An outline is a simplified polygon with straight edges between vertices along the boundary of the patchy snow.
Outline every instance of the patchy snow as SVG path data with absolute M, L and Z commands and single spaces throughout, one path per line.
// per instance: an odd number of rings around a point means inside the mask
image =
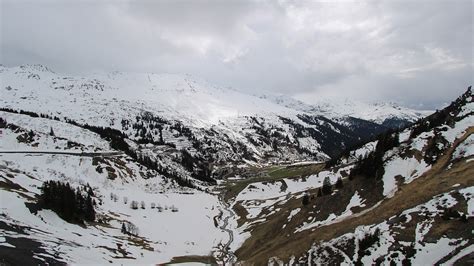
M 32 228 L 36 232 L 25 235 L 3 230 L 1 234 L 10 237 L 27 237 L 44 244 L 47 251 L 59 252 L 67 263 L 107 263 L 111 261 L 118 263 L 125 262 L 109 251 L 117 248 L 116 242 L 134 258 L 133 263 L 165 263 L 175 256 L 190 255 L 208 255 L 222 242 L 227 241 L 229 235 L 214 226 L 213 217 L 218 215 L 222 207 L 217 196 L 198 191 L 169 188 L 169 184 L 159 176 L 148 179 L 140 178 L 139 167 L 126 162 L 128 169 L 122 176 L 119 164 L 111 164 L 118 176 L 115 180 L 108 179 L 106 174 L 97 172 L 91 158 L 74 156 L 54 155 L 39 155 L 31 156 L 20 154 L 1 154 L 0 159 L 0 177 L 14 182 L 26 190 L 20 194 L 0 189 L 0 196 L 2 200 L 2 211 L 6 216 L 0 218 L 4 222 Z M 85 228 L 65 222 L 50 210 L 39 211 L 35 216 L 25 206 L 25 200 L 21 195 L 35 196 L 39 192 L 42 182 L 47 180 L 69 181 L 73 186 L 90 184 L 101 203 L 96 206 L 98 215 L 112 218 L 107 226 L 96 225 Z M 126 236 L 120 232 L 122 219 L 131 222 L 139 228 L 139 235 L 145 237 L 152 250 L 147 250 L 128 241 Z M 145 202 L 145 209 L 132 210 L 129 203 L 133 200 Z M 151 207 L 152 202 L 162 207 L 163 211 Z M 111 192 L 117 196 L 117 201 L 110 199 Z M 124 203 L 124 198 L 128 198 L 128 204 Z M 7 177 L 13 173 L 15 177 Z M 54 243 L 62 243 L 59 247 Z
M 451 259 L 444 263 L 444 265 L 450 265 L 462 257 L 473 251 L 473 245 L 466 239 L 452 239 L 442 236 L 438 239 L 434 239 L 431 235 L 429 241 L 426 237 L 434 226 L 437 217 L 443 213 L 445 208 L 449 208 L 457 204 L 456 199 L 450 194 L 457 190 L 454 190 L 435 197 L 429 201 L 416 206 L 388 219 L 390 221 L 385 221 L 378 224 L 357 226 L 353 231 L 327 241 L 314 243 L 308 253 L 309 264 L 328 264 L 326 248 L 330 248 L 337 256 L 348 264 L 353 264 L 360 259 L 363 265 L 368 265 L 380 263 L 383 265 L 396 264 L 402 264 L 406 258 L 414 265 L 434 265 L 452 252 L 456 250 L 456 254 Z M 424 217 L 421 221 L 417 223 L 413 232 L 415 240 L 411 242 L 400 241 L 398 230 L 406 228 L 403 226 L 413 222 L 410 215 L 415 213 Z M 372 235 L 378 232 L 378 236 L 376 242 L 366 249 L 362 258 L 359 258 L 359 243 L 363 239 L 368 235 Z M 467 201 L 472 201 L 474 191 L 474 187 L 468 187 L 458 191 L 465 196 Z M 405 252 L 405 248 L 413 245 L 413 253 L 412 257 L 407 258 Z M 354 245 L 354 252 L 349 253 L 344 249 L 340 249 L 341 246 L 346 247 L 350 247 Z M 393 219 L 399 217 L 399 218 L 406 217 L 402 219 Z M 330 218 L 335 217 L 331 214 Z M 276 258 L 272 261 L 278 261 Z
M 6 238 L 4 236 L 0 236 L 0 246 L 2 246 L 12 248 L 16 248 L 15 246 L 6 242 Z
M 431 166 L 426 164 L 423 159 L 420 163 L 416 158 L 412 157 L 403 159 L 395 155 L 392 159 L 385 164 L 385 172 L 383 176 L 383 195 L 391 198 L 398 189 L 397 184 L 396 177 L 399 176 L 403 177 L 404 183 L 410 183 L 415 179 L 420 176 L 431 168 Z
M 467 214 L 469 217 L 473 217 L 474 215 L 474 187 L 467 187 L 469 188 L 465 188 L 458 191 L 463 195 L 467 202 Z
M 411 144 L 412 149 L 419 150 L 417 151 L 422 151 L 425 146 L 427 145 L 428 139 L 434 136 L 433 132 L 429 131 L 431 132 L 424 132 L 422 133 L 414 139 L 413 140 Z
M 464 135 L 468 128 L 473 126 L 474 124 L 474 115 L 470 115 L 461 120 L 456 122 L 453 128 L 452 128 L 448 126 L 444 126 L 444 129 L 446 129 L 446 131 L 442 131 L 441 133 L 443 137 L 451 143 L 452 143 L 458 138 L 462 137 L 462 135 Z
M 295 232 L 299 232 L 310 229 L 322 226 L 324 226 L 332 224 L 337 223 L 353 215 L 353 213 L 351 209 L 354 207 L 363 207 L 366 205 L 363 203 L 365 200 L 361 198 L 358 192 L 356 191 L 352 197 L 346 208 L 342 214 L 338 215 L 337 215 L 333 213 L 328 216 L 325 220 L 321 221 L 309 222 L 305 222 L 299 227 L 295 230 Z M 358 213 L 358 215 L 362 214 L 363 213 Z
M 453 251 L 459 246 L 465 245 L 469 240 L 452 239 L 446 238 L 441 238 L 435 243 L 424 242 L 423 245 L 417 246 L 417 251 L 414 258 L 411 259 L 411 263 L 414 265 L 433 265 L 447 255 Z
M 467 157 L 472 156 L 474 155 L 474 135 L 470 135 L 461 143 L 460 143 L 453 153 L 452 158 L 455 159 L 459 159 Z
M 356 228 L 356 235 L 358 239 L 364 237 L 367 233 L 373 234 L 377 228 L 380 230 L 379 241 L 379 246 L 372 246 L 369 248 L 368 255 L 364 256 L 361 261 L 363 265 L 371 265 L 375 264 L 375 260 L 380 257 L 386 256 L 389 252 L 389 249 L 395 240 L 391 234 L 388 224 L 385 222 L 372 227 L 366 232 L 366 227 L 362 227 L 358 232 Z
M 0 111 L 0 116 L 8 122 L 21 127 L 28 131 L 32 130 L 36 134 L 48 137 L 52 128 L 56 138 L 62 138 L 82 144 L 89 148 L 92 147 L 104 150 L 110 149 L 109 143 L 101 138 L 99 135 L 90 131 L 64 122 L 43 118 L 36 118 L 32 119 L 31 117 L 24 115 L 11 113 Z M 6 141 L 0 143 L 0 146 L 5 145 Z M 44 143 L 44 141 L 37 141 L 40 145 Z M 11 141 L 10 144 L 16 143 L 16 141 Z
M 234 201 L 251 200 L 262 200 L 280 197 L 290 194 L 300 193 L 312 189 L 322 187 L 325 178 L 329 177 L 332 184 L 335 184 L 338 179 L 343 177 L 342 174 L 344 172 L 348 173 L 353 166 L 342 167 L 335 172 L 327 170 L 322 171 L 317 174 L 304 178 L 285 178 L 280 181 L 270 182 L 257 182 L 250 184 L 243 190 L 239 194 Z M 284 186 L 282 181 L 287 185 L 286 189 L 282 189 Z
M 443 265 L 454 265 L 457 261 L 465 256 L 469 255 L 470 254 L 474 253 L 474 245 L 470 245 L 463 249 L 450 259 L 444 263 L 440 264 Z
M 254 219 L 260 216 L 261 212 L 264 210 L 271 211 L 269 212 L 274 211 L 274 207 L 278 204 L 282 204 L 287 201 L 287 196 L 284 196 L 280 197 L 262 200 L 255 199 L 257 200 L 249 200 L 235 201 L 238 202 L 245 208 L 248 213 L 246 217 L 248 219 Z
M 341 216 L 345 216 L 346 215 L 348 216 L 352 214 L 351 208 L 356 207 L 364 207 L 366 206 L 364 203 L 365 200 L 361 198 L 357 190 L 354 195 L 352 197 L 350 201 L 345 210 Z
M 448 193 L 444 193 L 435 197 L 429 201 L 407 210 L 403 211 L 401 215 L 408 215 L 415 212 L 426 212 L 430 213 L 430 217 L 432 217 L 437 214 L 439 214 L 442 210 L 443 209 L 453 207 L 456 203 L 457 205 L 457 200 L 452 196 Z M 468 191 L 472 191 L 474 187 L 470 187 Z
M 402 143 L 408 141 L 411 133 L 411 130 L 409 129 L 407 129 L 405 130 L 399 134 L 399 142 Z
M 293 217 L 298 213 L 300 212 L 301 208 L 295 208 L 297 209 L 293 209 L 290 213 L 288 217 L 288 222 L 290 222 Z
M 471 96 L 466 99 L 466 100 L 468 103 L 464 106 L 463 107 L 461 111 L 458 115 L 460 117 L 462 117 L 470 114 L 474 112 L 474 104 L 472 96 Z
M 377 145 L 378 141 L 373 141 L 366 144 L 362 147 L 352 152 L 355 158 L 357 159 L 357 158 L 366 156 L 367 154 L 375 150 L 375 149 Z

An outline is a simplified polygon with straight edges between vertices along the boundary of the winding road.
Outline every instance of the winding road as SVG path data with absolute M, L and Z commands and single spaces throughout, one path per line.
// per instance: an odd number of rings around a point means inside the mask
M 123 152 L 115 151 L 93 152 L 81 152 L 61 151 L 57 151 L 47 150 L 43 151 L 39 150 L 27 151 L 1 151 L 0 149 L 0 154 L 51 154 L 70 155 L 75 156 L 96 157 L 109 157 L 122 155 L 124 154 Z

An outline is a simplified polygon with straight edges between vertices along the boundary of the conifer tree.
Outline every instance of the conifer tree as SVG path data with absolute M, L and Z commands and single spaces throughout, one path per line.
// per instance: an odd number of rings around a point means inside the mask
M 339 189 L 343 187 L 343 184 L 342 179 L 340 176 L 337 180 L 336 185 L 335 183 L 335 187 Z
M 329 176 L 326 176 L 323 182 L 322 192 L 324 196 L 325 195 L 331 194 L 332 190 L 332 187 L 331 182 Z

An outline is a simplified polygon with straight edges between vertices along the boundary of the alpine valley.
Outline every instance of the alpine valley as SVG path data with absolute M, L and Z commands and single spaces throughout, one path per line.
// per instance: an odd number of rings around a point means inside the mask
M 329 264 L 401 264 L 405 265 L 460 264 L 472 265 L 474 258 L 474 102 L 470 87 L 449 105 L 435 112 L 413 110 L 390 103 L 371 104 L 348 100 L 337 102 L 324 101 L 311 105 L 286 96 L 250 93 L 216 86 L 189 75 L 125 73 L 118 72 L 77 76 L 59 74 L 42 65 L 0 67 L 0 265 L 51 264 L 144 264 L 185 263 L 262 265 Z

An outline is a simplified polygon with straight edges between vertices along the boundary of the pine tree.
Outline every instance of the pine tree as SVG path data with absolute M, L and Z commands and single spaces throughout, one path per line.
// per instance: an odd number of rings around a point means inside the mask
M 342 179 L 340 176 L 337 180 L 336 185 L 335 183 L 335 187 L 339 189 L 343 187 L 343 184 Z
M 307 193 L 305 193 L 302 199 L 302 203 L 304 207 L 305 206 L 309 204 L 309 197 Z
M 95 213 L 93 201 L 91 196 L 89 194 L 86 201 L 85 215 L 85 219 L 89 221 L 94 221 L 95 219 Z
M 332 190 L 332 187 L 331 182 L 329 176 L 326 176 L 323 182 L 322 192 L 324 196 L 325 195 L 331 194 Z
M 74 189 L 67 183 L 63 183 L 56 181 L 46 181 L 43 185 L 41 189 L 42 194 L 40 196 L 41 203 L 44 208 L 50 209 L 57 213 L 60 217 L 69 222 L 83 223 L 83 221 L 95 221 L 95 212 L 94 207 L 93 192 L 89 192 L 86 200 L 83 195 L 83 191 L 80 189 Z
M 159 140 L 160 144 L 164 144 L 163 136 L 162 132 L 162 128 L 160 126 L 159 131 Z
M 55 136 L 55 134 L 52 127 L 51 126 L 49 135 L 51 136 Z
M 323 188 L 319 188 L 318 190 L 317 197 L 319 197 L 323 196 L 322 189 Z
M 122 233 L 127 234 L 128 233 L 124 222 L 122 222 L 122 226 L 121 231 Z

